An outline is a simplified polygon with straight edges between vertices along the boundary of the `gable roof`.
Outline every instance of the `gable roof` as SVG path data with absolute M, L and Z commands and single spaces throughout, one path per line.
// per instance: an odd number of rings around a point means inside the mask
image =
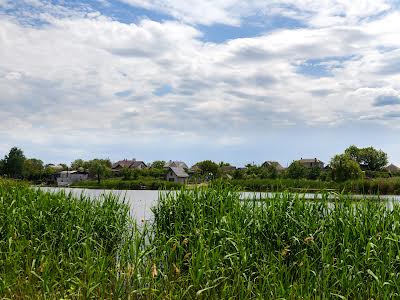
M 182 178 L 186 178 L 190 176 L 185 172 L 186 171 L 182 168 L 178 167 L 169 167 L 169 168 L 176 176 Z
M 112 167 L 114 169 L 119 167 L 124 168 L 136 168 L 140 166 L 143 163 L 146 168 L 147 166 L 143 161 L 131 160 L 124 159 L 124 160 L 119 161 L 113 164 Z
M 396 172 L 400 171 L 400 168 L 393 164 L 391 164 L 386 167 L 385 168 L 386 170 L 392 172 Z
M 323 163 L 323 162 L 316 158 L 310 159 L 305 159 L 301 158 L 303 159 L 297 160 L 301 163 L 312 163 L 316 162 Z
M 182 161 L 171 161 L 171 160 L 165 163 L 164 168 L 175 167 L 183 168 L 184 169 L 188 169 L 188 166 Z
M 270 165 L 274 166 L 277 170 L 282 170 L 284 169 L 279 162 L 275 161 L 266 161 L 261 165 L 264 167 L 268 167 Z

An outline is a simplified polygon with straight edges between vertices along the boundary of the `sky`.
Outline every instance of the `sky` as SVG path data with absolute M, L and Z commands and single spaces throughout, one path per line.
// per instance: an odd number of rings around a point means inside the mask
M 206 159 L 229 162 L 238 166 L 275 159 L 285 166 L 295 159 L 317 157 L 326 162 L 352 144 L 362 147 L 373 146 L 388 153 L 390 162 L 400 164 L 400 0 L 171 0 L 0 0 L 0 158 L 14 146 L 22 148 L 27 157 L 41 158 L 45 163 L 71 162 L 75 159 L 109 158 L 113 161 L 134 158 L 148 162 L 156 160 L 183 160 L 189 164 Z

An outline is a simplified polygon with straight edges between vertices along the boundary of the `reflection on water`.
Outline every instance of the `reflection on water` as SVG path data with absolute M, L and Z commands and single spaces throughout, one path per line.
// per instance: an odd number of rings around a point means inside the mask
M 169 193 L 166 191 L 140 190 L 104 190 L 90 189 L 68 188 L 52 188 L 44 187 L 40 190 L 55 192 L 62 190 L 68 193 L 70 192 L 76 196 L 84 195 L 91 198 L 97 198 L 104 194 L 112 194 L 119 197 L 120 199 L 124 199 L 130 206 L 131 210 L 131 215 L 135 218 L 138 223 L 144 220 L 151 220 L 152 216 L 151 208 L 156 205 L 159 198 L 160 193 Z M 270 197 L 276 195 L 276 193 L 242 192 L 240 197 L 243 199 L 261 199 L 270 196 Z M 380 200 L 386 200 L 388 208 L 393 209 L 393 201 L 400 201 L 400 195 L 394 196 L 380 196 Z M 319 199 L 323 196 L 320 194 L 301 194 L 301 197 L 308 199 Z M 371 198 L 370 196 L 352 195 L 351 197 L 356 199 Z M 335 198 L 332 194 L 330 197 Z

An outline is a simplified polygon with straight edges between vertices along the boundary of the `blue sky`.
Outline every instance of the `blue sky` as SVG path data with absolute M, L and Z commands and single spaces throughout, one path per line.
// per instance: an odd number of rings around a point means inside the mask
M 279 160 L 283 166 L 300 157 L 318 157 L 327 162 L 334 154 L 342 152 L 348 145 L 373 146 L 387 151 L 391 161 L 400 165 L 400 145 L 397 141 L 400 131 L 400 15 L 398 0 L 321 1 L 297 0 L 248 1 L 228 0 L 87 0 L 0 0 L 0 139 L 0 157 L 15 145 L 23 148 L 27 156 L 39 158 L 48 163 L 69 162 L 76 158 L 108 157 L 113 160 L 135 158 L 150 162 L 157 159 L 179 159 L 191 164 L 203 159 L 224 160 L 240 166 L 250 162 L 261 163 L 266 160 Z

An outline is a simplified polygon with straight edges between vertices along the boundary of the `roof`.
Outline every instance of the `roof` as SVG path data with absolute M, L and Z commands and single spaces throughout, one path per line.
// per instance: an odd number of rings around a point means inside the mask
M 127 168 L 136 168 L 142 164 L 143 164 L 146 166 L 147 166 L 143 161 L 131 160 L 124 159 L 124 160 L 119 161 L 113 164 L 112 167 L 114 169 L 118 167 Z
M 275 167 L 276 169 L 280 170 L 284 169 L 279 162 L 275 161 L 266 161 L 261 165 L 265 167 L 271 165 Z
M 186 178 L 190 176 L 185 172 L 186 171 L 182 168 L 178 167 L 169 167 L 170 171 L 171 169 L 172 171 L 176 176 L 182 178 Z
M 69 174 L 67 175 L 76 174 L 88 174 L 88 173 L 84 171 L 73 170 L 71 171 L 61 171 L 60 174 Z
M 297 160 L 301 163 L 311 163 L 318 162 L 322 163 L 322 161 L 318 160 L 320 159 L 314 158 L 312 159 L 303 159 Z
M 171 160 L 165 163 L 164 168 L 175 167 L 179 167 L 184 169 L 188 169 L 188 166 L 182 161 L 171 161 Z
M 387 170 L 391 172 L 395 172 L 400 171 L 400 168 L 393 164 L 391 164 L 386 167 L 384 168 Z

